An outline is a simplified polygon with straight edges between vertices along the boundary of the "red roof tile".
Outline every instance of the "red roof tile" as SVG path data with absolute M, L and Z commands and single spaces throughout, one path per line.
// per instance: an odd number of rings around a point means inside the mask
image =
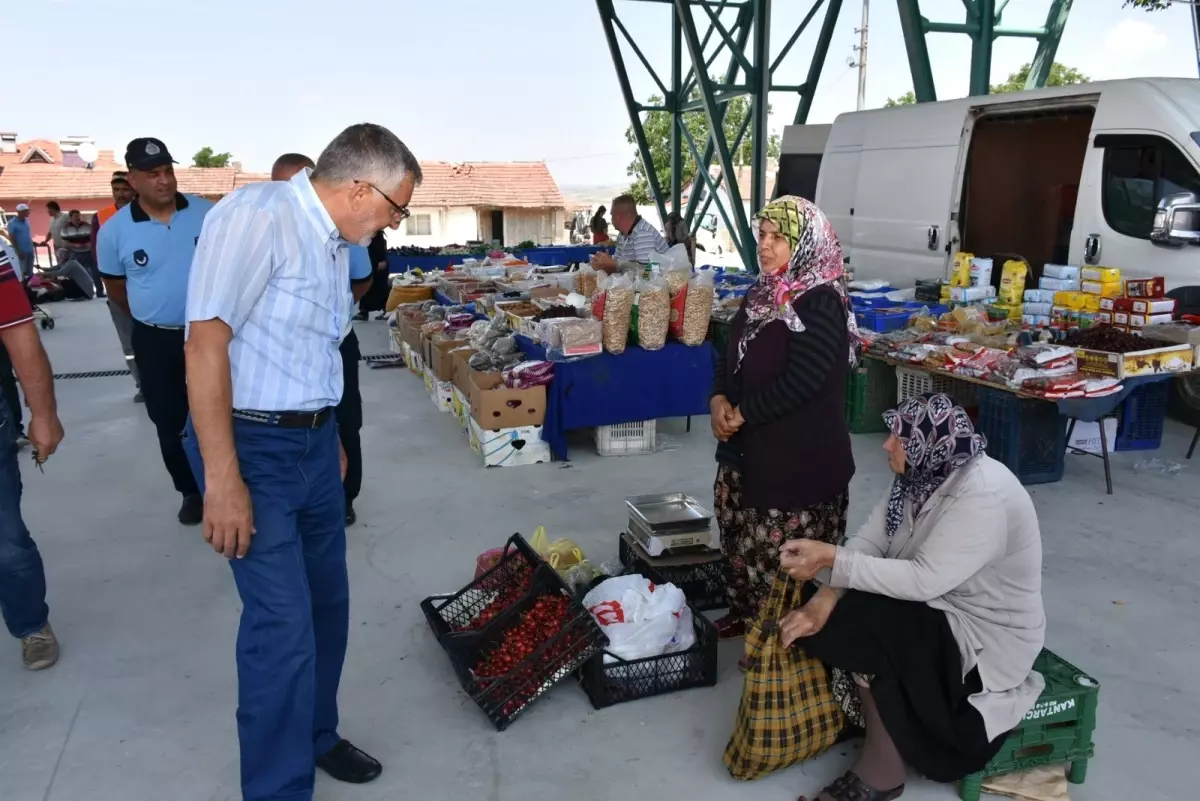
M 565 201 L 546 165 L 540 162 L 517 163 L 481 162 L 454 164 L 443 162 L 422 162 L 423 182 L 415 191 L 409 205 L 413 207 L 450 206 L 513 208 L 563 208 Z
M 53 198 L 106 198 L 111 196 L 111 175 L 116 165 L 91 170 L 40 164 L 4 165 L 0 174 L 0 198 L 36 199 Z M 231 168 L 200 169 L 196 168 L 176 168 L 180 192 L 213 197 L 224 195 L 245 184 L 268 180 L 269 176 L 265 174 L 239 172 Z

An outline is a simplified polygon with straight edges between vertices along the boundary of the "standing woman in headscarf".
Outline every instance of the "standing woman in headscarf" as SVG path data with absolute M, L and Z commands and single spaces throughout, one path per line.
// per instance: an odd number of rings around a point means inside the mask
M 604 244 L 608 244 L 610 241 L 608 234 L 608 224 L 604 216 L 607 207 L 601 205 L 590 221 L 590 228 L 592 235 L 592 243 L 595 245 Z
M 849 486 L 855 467 L 843 411 L 847 369 L 859 359 L 859 339 L 845 286 L 842 252 L 831 223 L 817 207 L 803 198 L 787 196 L 770 202 L 754 219 L 760 275 L 734 318 L 728 347 L 718 358 L 710 405 L 713 432 L 718 440 L 715 506 L 724 550 L 730 565 L 726 583 L 729 615 L 717 623 L 723 637 L 741 636 L 758 614 L 780 569 L 779 548 L 784 541 L 805 538 L 836 544 L 845 536 Z
M 986 440 L 975 432 L 967 413 L 944 393 L 912 397 L 883 416 L 892 434 L 883 446 L 895 476 L 891 489 L 864 526 L 842 545 L 804 541 L 786 542 L 780 558 L 789 575 L 800 582 L 820 576 L 824 586 L 808 583 L 801 592 L 805 603 L 778 622 L 782 645 L 796 644 L 834 669 L 835 696 L 838 675 L 853 675 L 854 693 L 865 721 L 866 739 L 855 766 L 821 793 L 818 801 L 884 801 L 901 795 L 909 767 L 935 782 L 952 782 L 983 769 L 1038 698 L 1045 683 L 1032 667 L 1044 643 L 1045 621 L 1041 592 L 1042 550 L 1037 514 L 1028 493 L 1009 469 L 985 454 Z

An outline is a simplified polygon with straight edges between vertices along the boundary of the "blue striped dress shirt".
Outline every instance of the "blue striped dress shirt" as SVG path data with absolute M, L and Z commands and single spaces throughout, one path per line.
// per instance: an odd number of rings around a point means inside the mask
M 197 246 L 188 288 L 187 323 L 220 319 L 234 331 L 229 350 L 234 408 L 264 411 L 313 411 L 338 404 L 344 387 L 339 345 L 352 324 L 353 299 L 350 289 L 350 245 L 344 241 L 311 185 L 308 170 L 303 170 L 289 181 L 251 184 L 227 196 L 208 214 Z

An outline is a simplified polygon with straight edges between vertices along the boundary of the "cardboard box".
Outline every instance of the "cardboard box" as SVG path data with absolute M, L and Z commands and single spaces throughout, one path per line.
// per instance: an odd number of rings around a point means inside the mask
M 1081 291 L 1084 293 L 1116 298 L 1121 296 L 1123 289 L 1122 284 L 1118 281 L 1113 281 L 1105 282 L 1084 280 L 1081 284 Z
M 452 385 L 452 411 L 461 428 L 467 430 L 471 412 L 469 402 L 465 394 L 456 386 Z
M 1068 452 L 1077 451 L 1099 455 L 1103 453 L 1099 424 L 1095 422 L 1076 421 L 1070 440 L 1067 445 Z M 1108 453 L 1113 452 L 1117 438 L 1118 421 L 1114 418 L 1104 418 L 1104 431 Z
M 1170 314 L 1129 314 L 1129 325 L 1133 328 L 1139 328 L 1156 325 L 1169 323 L 1173 321 L 1173 316 Z
M 1195 355 L 1193 347 L 1186 344 L 1156 347 L 1160 342 L 1147 338 L 1147 350 L 1121 354 L 1077 348 L 1077 355 L 1080 372 L 1123 379 L 1134 376 L 1186 372 L 1192 369 Z M 1113 326 L 1120 330 L 1129 331 L 1129 326 Z
M 483 428 L 473 416 L 468 422 L 469 439 L 472 450 L 481 456 L 485 467 L 502 466 L 521 466 L 540 463 L 547 463 L 551 461 L 551 454 L 549 444 L 541 439 L 542 426 L 531 426 L 491 429 Z
M 449 338 L 442 334 L 437 334 L 430 340 L 429 357 L 429 364 L 438 380 L 449 382 L 454 380 L 454 364 L 452 355 L 453 351 L 463 347 L 469 347 L 465 341 Z
M 1165 297 L 1165 279 L 1160 277 L 1137 279 L 1126 279 L 1125 284 L 1125 296 L 1131 298 L 1156 299 Z
M 1173 316 L 1176 309 L 1177 300 L 1173 299 L 1125 299 L 1132 313 L 1147 315 L 1158 315 L 1165 314 L 1169 316 Z
M 469 398 L 471 388 L 470 375 L 471 369 L 468 363 L 470 357 L 475 351 L 469 348 L 451 350 L 451 358 L 453 366 L 452 384 L 458 388 L 465 398 Z
M 511 389 L 503 386 L 500 374 L 473 371 L 468 375 L 471 385 L 468 397 L 471 406 L 473 418 L 488 429 L 501 429 L 543 425 L 545 419 L 546 399 L 546 388 L 542 386 L 525 389 Z
M 439 411 L 448 413 L 453 411 L 453 401 L 452 386 L 451 382 L 437 380 L 435 376 L 432 381 L 430 393 L 431 400 Z
M 1081 271 L 1081 277 L 1083 282 L 1094 282 L 1109 283 L 1121 281 L 1121 274 L 1119 268 L 1105 267 L 1084 267 Z
M 401 314 L 398 319 L 398 330 L 400 331 L 402 341 L 409 345 L 418 355 L 421 351 L 421 325 L 423 325 L 424 319 L 423 314 L 419 317 L 412 317 Z

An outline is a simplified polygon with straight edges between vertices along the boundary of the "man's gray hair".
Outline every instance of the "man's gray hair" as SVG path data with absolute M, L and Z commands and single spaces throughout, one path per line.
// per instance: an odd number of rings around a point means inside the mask
M 636 202 L 631 195 L 626 194 L 616 197 L 612 202 L 612 211 L 633 214 L 637 214 L 637 209 Z
M 398 186 L 407 177 L 411 175 L 415 186 L 422 182 L 422 172 L 418 161 L 401 140 L 385 127 L 369 123 L 361 123 L 349 127 L 335 137 L 319 156 L 312 178 L 330 183 L 362 181 L 390 190 Z

